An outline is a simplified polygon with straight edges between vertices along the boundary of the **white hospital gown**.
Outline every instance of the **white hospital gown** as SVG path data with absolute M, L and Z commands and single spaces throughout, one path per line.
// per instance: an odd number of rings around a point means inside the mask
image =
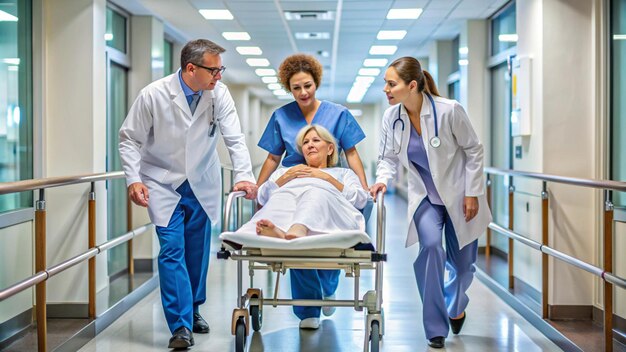
M 242 226 L 237 232 L 250 233 L 256 233 L 256 222 L 262 219 L 270 220 L 279 228 L 286 232 L 293 224 L 302 224 L 308 228 L 311 235 L 338 231 L 355 230 L 365 231 L 365 222 L 363 216 L 358 209 L 362 208 L 367 204 L 368 193 L 363 189 L 357 176 L 351 169 L 343 168 L 324 168 L 319 170 L 328 173 L 344 185 L 344 190 L 340 191 L 330 183 L 321 179 L 312 177 L 293 179 L 279 188 L 275 181 L 290 168 L 280 168 L 271 175 L 270 179 L 259 188 L 257 201 L 264 207 L 254 215 L 251 220 Z

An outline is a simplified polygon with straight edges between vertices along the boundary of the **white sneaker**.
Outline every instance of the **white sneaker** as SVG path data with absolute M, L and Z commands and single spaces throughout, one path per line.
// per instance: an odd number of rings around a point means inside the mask
M 332 306 L 325 306 L 323 307 L 322 308 L 322 312 L 324 316 L 330 316 L 334 314 L 336 310 L 336 307 Z M 335 300 L 335 294 L 332 295 L 327 297 L 322 298 L 325 300 Z
M 300 321 L 299 327 L 302 329 L 318 329 L 320 324 L 320 320 L 321 319 L 312 317 L 313 318 L 307 318 Z

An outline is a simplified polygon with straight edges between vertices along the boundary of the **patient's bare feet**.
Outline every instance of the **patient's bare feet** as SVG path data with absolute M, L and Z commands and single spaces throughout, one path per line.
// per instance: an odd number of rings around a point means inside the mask
M 286 239 L 285 232 L 277 227 L 270 221 L 266 219 L 260 219 L 256 224 L 256 230 L 257 234 L 270 237 L 274 237 L 284 239 Z
M 285 239 L 290 240 L 295 239 L 306 236 L 308 232 L 308 228 L 305 226 L 301 224 L 295 224 L 290 227 L 288 231 L 285 235 Z

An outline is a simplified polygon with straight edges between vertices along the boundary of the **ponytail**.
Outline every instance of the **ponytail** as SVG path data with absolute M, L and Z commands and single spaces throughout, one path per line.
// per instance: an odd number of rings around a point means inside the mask
M 402 57 L 393 61 L 389 67 L 394 67 L 396 70 L 400 78 L 407 84 L 414 80 L 417 82 L 417 91 L 421 93 L 423 91 L 431 95 L 440 96 L 433 78 L 426 70 L 422 70 L 421 66 L 418 60 L 412 57 Z
M 425 79 L 425 86 L 424 88 L 425 92 L 435 96 L 440 96 L 440 95 L 437 88 L 433 78 L 428 71 L 424 70 L 421 71 L 423 72 Z

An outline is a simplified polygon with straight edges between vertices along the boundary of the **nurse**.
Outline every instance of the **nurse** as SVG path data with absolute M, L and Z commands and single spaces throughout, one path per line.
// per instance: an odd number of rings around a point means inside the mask
M 322 66 L 312 55 L 296 54 L 286 58 L 279 67 L 279 81 L 286 90 L 292 93 L 295 101 L 281 107 L 274 112 L 257 146 L 269 152 L 258 177 L 258 185 L 263 184 L 278 167 L 284 154 L 282 165 L 288 167 L 306 163 L 303 155 L 299 153 L 296 138 L 298 132 L 307 125 L 316 124 L 324 127 L 331 132 L 337 143 L 338 152 L 344 150 L 349 167 L 358 177 L 362 186 L 367 189 L 367 184 L 362 163 L 355 146 L 366 136 L 351 113 L 343 106 L 331 102 L 316 100 L 316 91 L 320 84 L 322 75 Z M 292 269 L 291 274 L 292 298 L 297 299 L 315 299 L 332 298 L 337 287 L 340 270 L 306 270 Z M 301 319 L 300 328 L 315 329 L 319 328 L 320 307 L 306 307 L 294 306 L 294 313 Z M 334 312 L 334 307 L 325 307 L 323 311 L 326 316 Z
M 373 195 L 380 191 L 385 191 L 389 181 L 393 179 L 399 163 L 408 169 L 408 216 L 410 224 L 406 243 L 407 247 L 419 241 L 420 245 L 418 257 L 413 265 L 416 279 L 423 305 L 423 324 L 429 346 L 442 349 L 450 328 L 455 335 L 459 333 L 467 316 L 465 311 L 469 301 L 466 291 L 472 282 L 477 252 L 477 239 L 484 231 L 491 220 L 491 214 L 486 202 L 483 178 L 483 148 L 464 109 L 458 102 L 440 97 L 432 77 L 421 69 L 420 63 L 412 57 L 403 57 L 394 61 L 386 71 L 384 91 L 391 106 L 384 112 L 376 183 L 369 189 Z M 447 267 L 449 271 L 448 280 L 444 281 L 444 271 Z M 442 236 L 445 236 L 446 249 L 442 245 Z

